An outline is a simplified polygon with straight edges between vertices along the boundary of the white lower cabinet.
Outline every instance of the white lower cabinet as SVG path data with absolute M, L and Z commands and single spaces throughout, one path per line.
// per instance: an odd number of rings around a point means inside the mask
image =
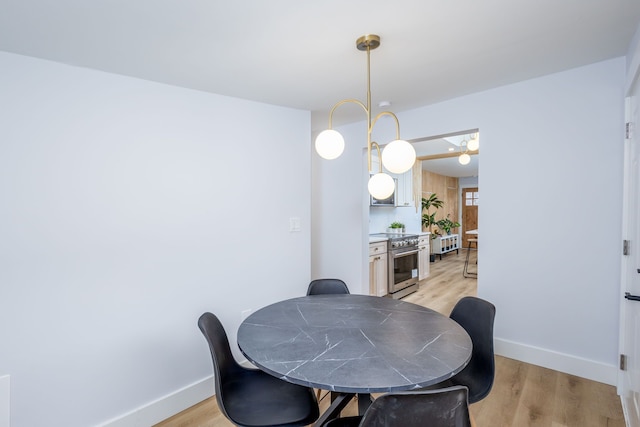
M 425 279 L 429 276 L 430 262 L 430 245 L 431 235 L 429 234 L 419 235 L 418 247 L 419 249 L 418 257 L 419 271 L 419 280 Z
M 379 242 L 370 243 L 369 248 L 369 281 L 370 287 L 369 291 L 370 295 L 380 296 L 384 296 L 388 293 L 387 280 L 387 241 Z

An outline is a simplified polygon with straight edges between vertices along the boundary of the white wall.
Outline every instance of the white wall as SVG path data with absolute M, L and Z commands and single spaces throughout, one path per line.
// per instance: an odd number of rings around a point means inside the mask
M 403 138 L 408 139 L 478 128 L 482 136 L 479 181 L 482 191 L 482 205 L 479 214 L 481 249 L 479 253 L 479 295 L 493 302 L 497 308 L 495 331 L 498 353 L 605 382 L 615 384 L 617 352 L 622 167 L 624 58 L 619 58 L 503 87 L 398 114 Z M 322 211 L 321 224 L 313 226 L 312 271 L 333 271 L 340 257 L 343 264 L 363 266 L 360 280 L 365 280 L 368 273 L 363 260 L 366 242 L 356 236 L 344 237 L 344 229 L 357 230 L 368 224 L 367 209 L 360 218 L 355 215 L 364 187 L 358 173 L 364 174 L 359 157 L 355 155 L 366 142 L 356 137 L 365 125 L 344 127 L 348 155 L 332 162 L 315 160 L 314 196 L 332 194 L 339 202 Z M 514 176 L 526 176 L 527 180 L 512 180 Z M 339 219 L 344 220 L 340 228 L 335 227 Z
M 10 427 L 10 375 L 0 376 L 0 427 Z
M 310 276 L 310 113 L 183 89 L 0 52 L 0 352 L 0 375 L 11 375 L 11 409 L 12 427 L 97 425 L 132 411 L 135 416 L 113 423 L 120 425 L 151 425 L 158 414 L 149 408 L 176 413 L 168 397 L 193 383 L 212 391 L 212 381 L 200 382 L 213 373 L 208 348 L 195 323 L 204 310 L 217 313 L 227 328 L 233 350 L 242 310 L 259 308 L 273 302 L 305 293 Z M 301 217 L 302 233 L 289 233 L 289 217 Z
M 478 177 L 476 176 L 474 177 L 463 177 L 459 178 L 459 187 L 462 188 L 468 188 L 477 187 L 478 185 Z
M 364 221 L 369 209 L 368 192 L 361 190 L 366 184 L 366 165 L 363 158 L 362 147 L 366 145 L 366 125 L 361 123 L 339 128 L 345 137 L 350 129 L 354 129 L 353 133 L 361 137 L 361 140 L 347 141 L 343 154 L 336 159 L 329 161 L 320 158 L 314 149 L 312 156 L 312 205 L 311 274 L 312 278 L 330 277 L 340 278 L 346 282 L 352 293 L 368 293 L 368 222 Z

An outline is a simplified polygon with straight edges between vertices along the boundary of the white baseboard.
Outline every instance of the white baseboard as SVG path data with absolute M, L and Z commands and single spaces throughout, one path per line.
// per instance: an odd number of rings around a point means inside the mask
M 496 354 L 502 356 L 592 380 L 616 386 L 617 381 L 617 368 L 613 365 L 608 365 L 598 362 L 511 341 L 495 338 L 494 343 Z M 177 391 L 114 419 L 100 425 L 102 427 L 148 427 L 166 419 L 212 396 L 214 392 L 213 376 L 204 379 L 187 386 Z M 244 360 L 239 363 L 246 367 L 254 367 L 248 361 Z M 1 424 L 0 419 L 0 427 L 5 427 Z
M 495 338 L 494 342 L 495 350 L 495 354 L 528 363 L 603 383 L 616 386 L 617 382 L 617 367 L 599 362 L 541 348 L 527 345 L 507 340 Z
M 159 399 L 100 425 L 100 427 L 147 427 L 158 423 L 212 396 L 214 386 L 213 377 L 210 376 L 202 380 L 198 381 Z
M 209 376 L 172 393 L 131 411 L 99 425 L 98 427 L 147 427 L 158 423 L 214 395 L 214 381 L 213 376 Z M 258 369 L 247 360 L 243 359 L 237 363 L 246 368 Z M 6 427 L 2 424 L 0 418 L 0 427 Z

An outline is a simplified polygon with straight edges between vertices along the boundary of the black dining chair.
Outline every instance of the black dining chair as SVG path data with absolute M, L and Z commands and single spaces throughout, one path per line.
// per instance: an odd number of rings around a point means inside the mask
M 311 281 L 308 287 L 307 292 L 307 296 L 312 295 L 337 294 L 350 294 L 349 290 L 345 282 L 339 279 L 332 279 L 318 279 Z
M 313 423 L 319 416 L 319 407 L 313 389 L 287 382 L 256 369 L 248 369 L 239 365 L 232 355 L 226 333 L 220 321 L 214 314 L 206 312 L 198 319 L 198 325 L 208 343 L 213 362 L 216 400 L 221 411 L 230 421 L 239 426 L 304 426 Z
M 462 385 L 448 388 L 415 392 L 402 392 L 385 394 L 377 398 L 366 411 L 363 416 L 338 418 L 331 420 L 323 425 L 326 427 L 465 427 L 472 426 L 468 403 L 468 389 Z
M 469 390 L 469 403 L 473 404 L 485 398 L 491 390 L 494 382 L 495 372 L 495 361 L 493 339 L 493 329 L 496 310 L 493 304 L 480 298 L 467 296 L 460 299 L 453 308 L 450 318 L 462 326 L 467 332 L 472 340 L 473 348 L 470 361 L 463 370 L 448 380 L 430 387 L 429 389 L 459 385 L 466 386 Z
M 316 279 L 310 282 L 307 291 L 307 296 L 314 295 L 341 294 L 350 294 L 349 290 L 345 282 L 339 279 L 326 278 L 324 279 Z M 319 388 L 317 391 L 317 399 L 320 400 L 321 395 L 321 391 Z

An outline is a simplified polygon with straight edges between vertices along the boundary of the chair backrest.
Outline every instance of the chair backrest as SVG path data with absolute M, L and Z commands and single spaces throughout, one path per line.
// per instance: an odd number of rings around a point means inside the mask
M 223 326 L 217 317 L 213 313 L 206 312 L 199 317 L 198 325 L 208 343 L 213 363 L 215 382 L 216 399 L 220 409 L 227 418 L 231 419 L 226 410 L 224 404 L 223 385 L 229 380 L 244 370 L 235 360 L 230 349 L 228 338 Z
M 476 297 L 463 297 L 457 302 L 449 316 L 464 328 L 470 336 L 473 344 L 472 356 L 468 365 L 451 380 L 456 384 L 461 384 L 467 386 L 469 390 L 469 403 L 475 403 L 488 395 L 493 385 L 495 374 L 495 367 L 493 337 L 493 329 L 496 310 L 492 303 Z
M 339 279 L 317 279 L 310 282 L 308 288 L 307 295 L 338 294 L 350 294 L 349 290 L 345 282 Z
M 390 393 L 378 397 L 367 410 L 360 422 L 359 427 L 421 427 L 425 426 L 434 427 L 471 427 L 468 405 L 468 389 L 462 385 L 453 387 L 415 392 Z

